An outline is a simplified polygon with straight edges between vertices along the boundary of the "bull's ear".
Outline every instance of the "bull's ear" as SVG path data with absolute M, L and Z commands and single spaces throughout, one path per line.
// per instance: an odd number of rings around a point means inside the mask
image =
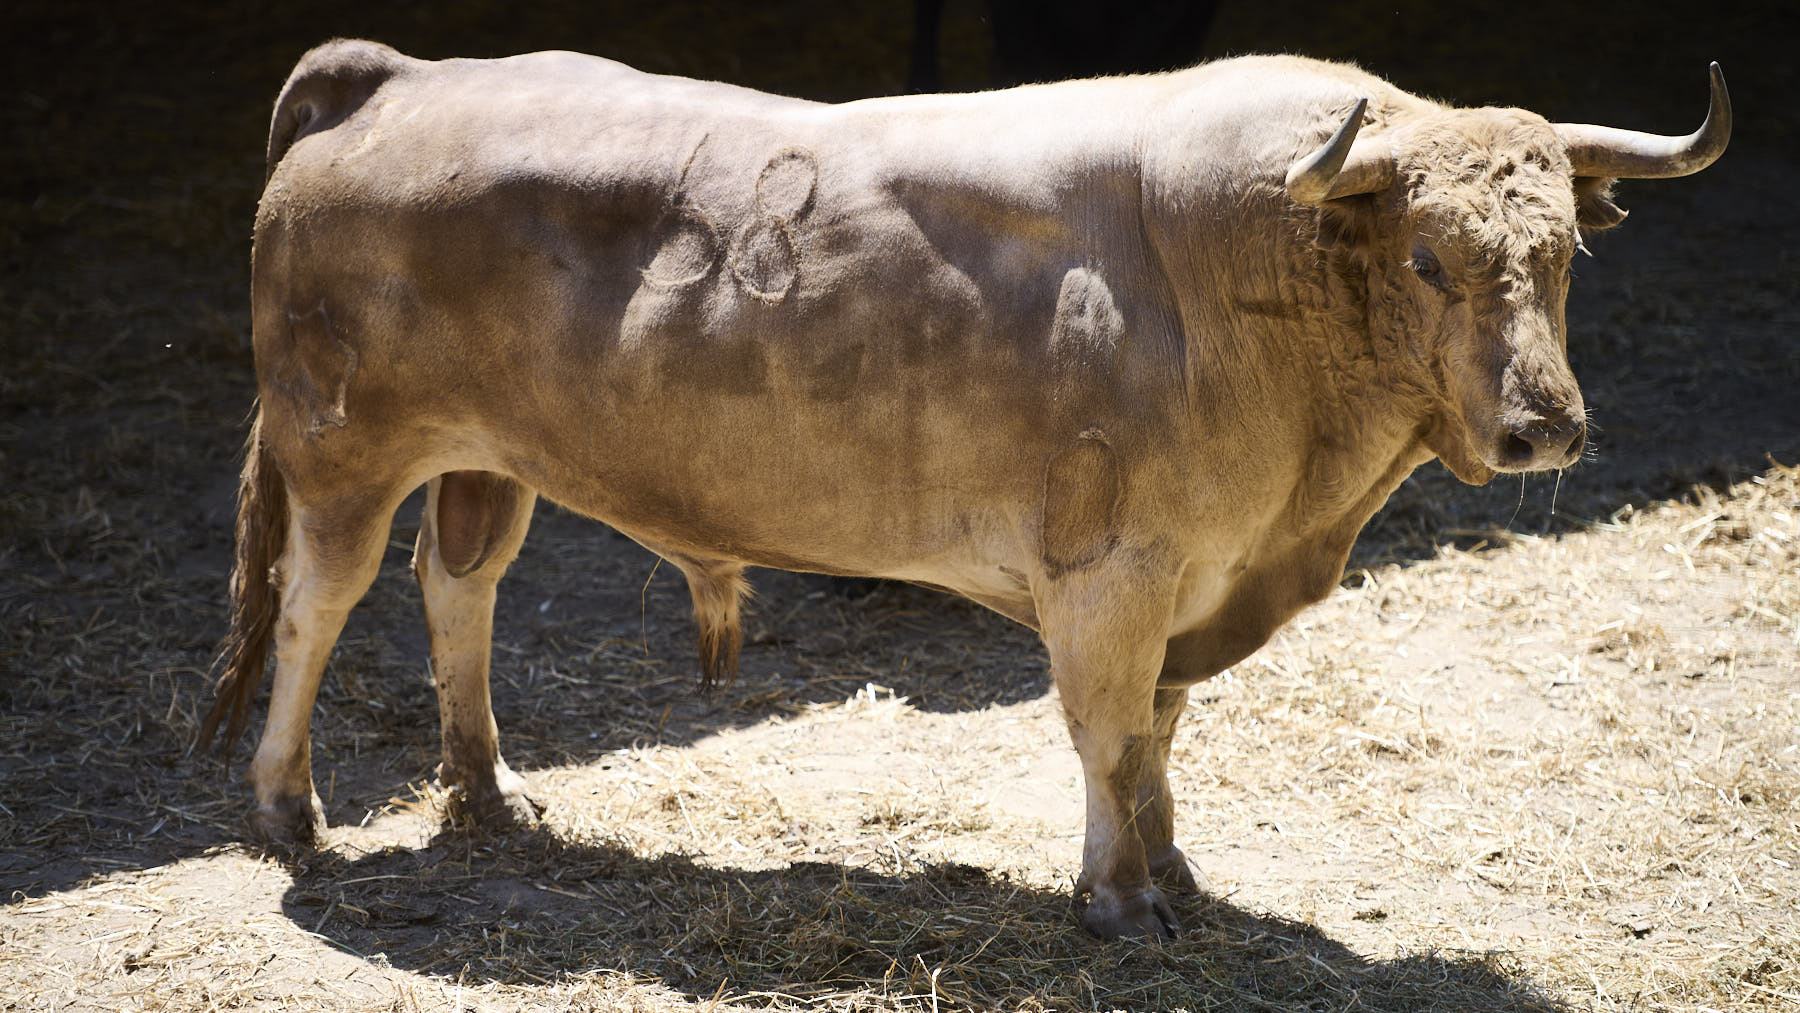
M 1584 232 L 1597 232 L 1615 227 L 1627 217 L 1628 212 L 1614 204 L 1611 199 L 1614 180 L 1608 177 L 1577 177 L 1574 182 L 1577 211 L 1577 225 Z

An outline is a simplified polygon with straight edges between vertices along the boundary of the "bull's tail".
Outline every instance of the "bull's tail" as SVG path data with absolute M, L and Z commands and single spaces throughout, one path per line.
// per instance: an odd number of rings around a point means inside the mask
M 222 670 L 217 683 L 215 701 L 200 730 L 197 744 L 207 749 L 222 719 L 230 718 L 221 746 L 228 751 L 244 731 L 250 698 L 261 681 L 280 610 L 280 593 L 273 570 L 285 547 L 290 520 L 285 480 L 266 448 L 262 435 L 263 415 L 259 408 L 250 430 L 239 488 L 234 569 L 230 585 L 230 624 L 214 667 Z
M 270 128 L 266 158 L 266 179 L 271 176 L 287 151 L 300 137 L 334 127 L 360 107 L 381 85 L 413 61 L 387 46 L 363 40 L 335 39 L 308 51 L 296 65 L 276 102 Z
M 264 416 L 259 407 L 250 430 L 239 489 L 234 568 L 230 588 L 230 624 L 213 668 L 219 672 L 215 701 L 198 734 L 198 746 L 208 747 L 222 722 L 226 725 L 222 746 L 228 751 L 245 730 L 249 703 L 264 673 L 281 605 L 277 578 L 271 572 L 284 550 L 290 524 L 286 483 L 268 452 L 263 436 Z M 386 46 L 371 42 L 337 39 L 310 50 L 299 60 L 276 102 L 268 139 L 266 171 L 270 178 L 289 149 L 301 137 L 334 127 L 356 111 L 383 83 L 404 70 L 412 61 Z
M 741 601 L 750 590 L 742 574 L 743 566 L 736 564 L 707 562 L 682 564 L 688 583 L 695 615 L 702 690 L 707 691 L 735 682 L 742 640 L 741 623 Z

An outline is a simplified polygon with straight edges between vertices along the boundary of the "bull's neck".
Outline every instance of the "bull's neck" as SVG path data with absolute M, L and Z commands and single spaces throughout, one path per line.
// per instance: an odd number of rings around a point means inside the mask
M 1273 509 L 1288 530 L 1327 528 L 1355 532 L 1399 481 L 1430 456 L 1419 442 L 1423 419 L 1400 364 L 1375 354 L 1366 286 L 1359 272 L 1333 261 L 1313 240 L 1314 212 L 1289 202 L 1276 185 L 1254 179 L 1226 199 L 1203 200 L 1184 194 L 1185 215 L 1146 213 L 1148 236 L 1178 305 L 1185 348 L 1192 440 L 1208 443 L 1242 462 L 1266 455 L 1287 464 L 1267 472 L 1263 505 Z M 1168 226 L 1183 219 L 1194 224 L 1180 230 Z

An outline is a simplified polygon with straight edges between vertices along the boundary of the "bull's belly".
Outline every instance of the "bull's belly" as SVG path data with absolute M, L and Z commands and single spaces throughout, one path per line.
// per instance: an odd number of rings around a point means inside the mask
M 904 580 L 937 586 L 983 601 L 1006 602 L 1015 611 L 1030 609 L 1032 486 L 1019 468 L 1000 468 L 996 452 L 965 440 L 954 454 L 939 447 L 901 447 L 851 432 L 832 439 L 792 421 L 754 436 L 742 428 L 682 424 L 692 417 L 676 412 L 660 427 L 592 439 L 587 450 L 543 452 L 530 441 L 495 456 L 494 464 L 563 506 L 606 523 L 659 553 L 805 572 Z
M 642 494 L 609 489 L 580 504 L 546 493 L 553 500 L 602 521 L 658 553 L 700 559 L 729 560 L 751 566 L 850 577 L 890 579 L 915 583 L 963 596 L 1035 628 L 1036 613 L 1026 569 L 1031 562 L 1020 557 L 1010 539 L 968 524 L 959 534 L 920 530 L 917 523 L 865 516 L 862 522 L 851 520 L 857 513 L 849 509 L 828 519 L 809 509 L 792 509 L 786 514 L 733 511 L 716 517 L 691 509 L 674 513 L 649 513 L 620 504 Z

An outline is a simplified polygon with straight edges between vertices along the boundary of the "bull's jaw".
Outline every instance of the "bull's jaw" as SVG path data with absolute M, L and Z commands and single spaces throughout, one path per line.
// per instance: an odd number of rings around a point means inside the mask
M 1463 483 L 1483 486 L 1496 475 L 1567 468 L 1575 464 L 1585 443 L 1585 413 L 1580 391 L 1566 365 L 1556 367 L 1515 360 L 1503 377 L 1498 397 L 1456 390 L 1454 381 L 1443 384 L 1443 394 L 1423 438 L 1426 444 Z
M 1487 484 L 1498 472 L 1470 448 L 1466 424 L 1446 411 L 1441 410 L 1434 415 L 1422 441 L 1458 479 L 1466 484 L 1478 486 Z
M 1424 438 L 1425 443 L 1457 478 L 1466 484 L 1484 486 L 1497 475 L 1562 469 L 1577 463 L 1584 441 L 1579 423 L 1554 421 L 1536 418 L 1516 424 L 1492 427 L 1492 431 L 1471 432 L 1471 428 L 1440 413 L 1434 419 Z M 1534 446 L 1539 443 L 1566 445 L 1566 450 L 1546 450 Z M 1543 441 L 1524 436 L 1534 432 L 1548 434 Z

